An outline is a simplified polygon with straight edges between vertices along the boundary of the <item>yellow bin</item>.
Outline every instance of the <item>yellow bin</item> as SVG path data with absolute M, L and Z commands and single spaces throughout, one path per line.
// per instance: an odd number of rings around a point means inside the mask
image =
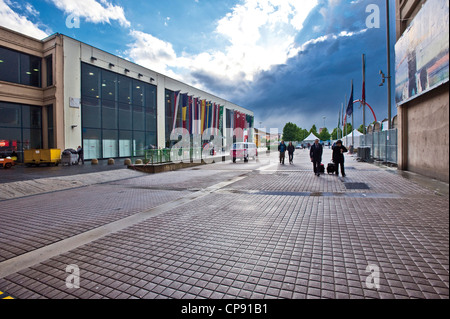
M 35 164 L 36 165 L 45 164 L 58 166 L 61 161 L 61 149 L 32 149 L 30 150 L 24 150 L 24 164 L 29 165 Z

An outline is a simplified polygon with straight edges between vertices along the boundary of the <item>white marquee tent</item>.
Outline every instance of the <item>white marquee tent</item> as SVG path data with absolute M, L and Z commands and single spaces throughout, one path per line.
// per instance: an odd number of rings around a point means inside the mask
M 358 148 L 360 145 L 360 136 L 364 135 L 356 129 L 353 132 L 354 139 L 354 143 L 352 143 L 352 133 L 349 134 L 342 139 L 344 145 L 348 147 L 352 144 L 354 148 Z
M 311 144 L 315 142 L 316 138 L 317 139 L 321 140 L 319 138 L 312 133 L 308 136 L 308 137 L 303 140 L 302 143 L 311 143 Z

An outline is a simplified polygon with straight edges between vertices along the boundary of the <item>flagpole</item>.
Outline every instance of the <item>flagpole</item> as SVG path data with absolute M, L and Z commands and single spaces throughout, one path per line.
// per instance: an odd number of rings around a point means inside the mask
M 352 119 L 352 146 L 354 146 L 354 113 L 353 111 L 351 115 Z M 349 103 L 353 103 L 353 99 L 351 95 L 351 99 Z M 353 91 L 353 79 L 352 81 L 352 93 Z M 353 107 L 353 104 L 352 105 Z
M 366 115 L 366 105 L 365 103 L 366 99 L 365 80 L 365 54 L 362 55 L 363 71 L 363 95 L 362 99 L 363 113 L 363 133 L 365 136 L 366 132 L 366 125 L 365 121 Z
M 342 127 L 341 130 L 341 134 L 340 132 L 341 138 L 339 139 L 343 139 L 344 135 L 344 103 L 342 103 L 342 113 L 341 117 L 342 115 L 341 122 Z
M 343 129 L 344 135 L 343 133 L 343 138 L 347 136 L 347 120 L 345 119 L 344 124 L 344 131 Z M 345 104 L 347 100 L 347 96 L 345 93 L 345 98 L 344 102 L 345 100 L 344 107 L 344 108 L 346 112 L 345 105 Z M 347 115 L 345 115 L 345 117 L 346 119 L 347 117 Z M 347 145 L 347 140 L 346 143 Z

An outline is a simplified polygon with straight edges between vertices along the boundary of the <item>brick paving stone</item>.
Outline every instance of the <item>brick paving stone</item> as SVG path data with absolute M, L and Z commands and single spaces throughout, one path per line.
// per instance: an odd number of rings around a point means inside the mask
M 347 190 L 341 179 L 331 176 L 314 177 L 308 164 L 301 162 L 295 167 L 248 173 L 247 177 L 220 190 L 66 253 L 0 280 L 0 288 L 10 288 L 29 298 L 113 298 L 184 299 L 202 298 L 223 299 L 250 298 L 357 298 L 448 298 L 448 245 L 449 235 L 448 196 L 439 196 L 413 182 L 369 164 L 350 161 L 347 181 L 368 183 L 369 190 Z M 47 221 L 41 222 L 45 209 L 35 209 L 25 199 L 24 214 L 33 215 L 28 225 L 19 225 L 21 213 L 17 209 L 3 227 L 8 237 L 4 258 L 43 246 L 51 242 L 130 215 L 144 209 L 188 195 L 193 191 L 239 175 L 243 171 L 233 171 L 224 163 L 203 169 L 172 172 L 163 179 L 154 175 L 57 193 L 67 195 L 65 202 L 74 202 L 102 193 L 105 198 L 90 206 L 83 206 L 84 212 L 59 204 L 44 205 L 48 195 L 35 196 L 49 212 Z M 80 265 L 82 289 L 76 292 L 65 289 L 65 267 L 68 263 Z M 365 284 L 369 263 L 380 267 L 380 290 L 368 289 Z M 75 222 L 73 229 L 63 223 Z M 18 239 L 13 242 L 15 229 Z M 36 234 L 36 243 L 30 240 Z

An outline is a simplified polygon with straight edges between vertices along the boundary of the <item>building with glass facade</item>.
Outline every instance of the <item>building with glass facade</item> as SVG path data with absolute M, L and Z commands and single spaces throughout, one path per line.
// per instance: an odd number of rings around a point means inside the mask
M 15 151 L 21 161 L 25 149 L 56 148 L 61 150 L 83 146 L 85 159 L 123 158 L 143 155 L 146 149 L 170 147 L 174 143 L 169 139 L 173 127 L 184 127 L 191 135 L 202 129 L 216 127 L 223 134 L 225 143 L 230 144 L 235 136 L 223 129 L 239 127 L 249 131 L 253 128 L 253 112 L 213 95 L 61 34 L 55 34 L 43 40 L 37 40 L 0 26 L 0 156 L 7 156 Z

